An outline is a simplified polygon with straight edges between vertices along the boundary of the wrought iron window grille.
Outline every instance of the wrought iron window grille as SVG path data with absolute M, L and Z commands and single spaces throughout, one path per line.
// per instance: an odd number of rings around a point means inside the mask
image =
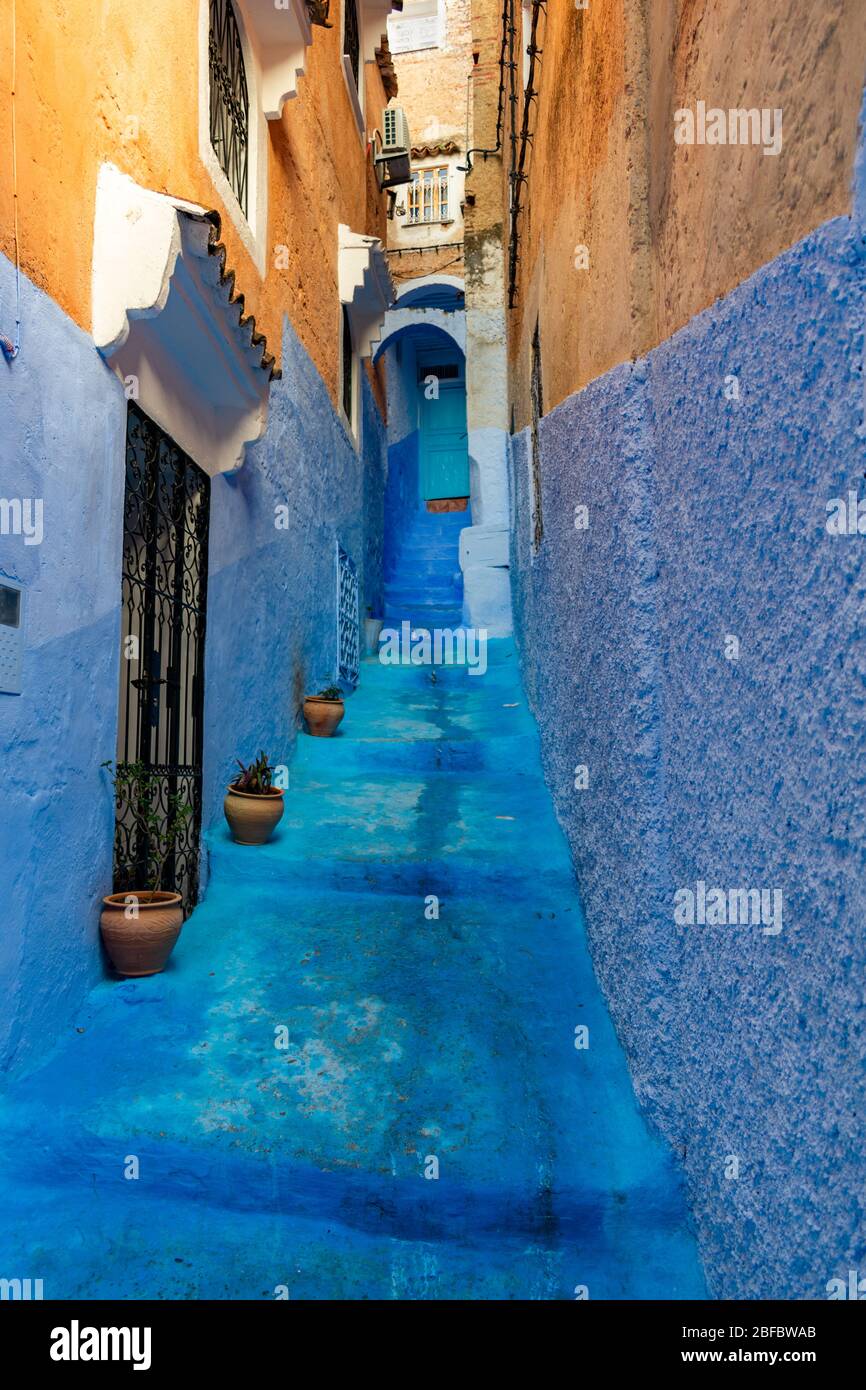
M 246 218 L 248 214 L 249 113 L 249 98 L 240 33 L 232 0 L 210 0 L 209 62 L 210 74 L 210 139 L 220 165 Z
M 345 0 L 344 38 L 343 47 L 344 54 L 349 57 L 356 88 L 360 93 L 360 34 L 357 7 L 357 0 Z
M 181 893 L 187 914 L 197 902 L 202 804 L 203 700 L 210 495 L 210 480 L 195 463 L 132 402 L 128 403 L 121 606 L 122 617 L 117 762 L 121 765 L 143 764 L 154 792 L 150 808 L 162 835 L 169 823 L 173 796 L 193 809 L 172 841 L 161 887 Z M 154 846 L 144 841 L 132 806 L 119 801 L 116 807 L 114 854 L 114 890 L 120 892 L 139 890 L 146 884 Z
M 353 350 L 350 320 L 346 307 L 342 305 L 341 364 L 342 399 L 343 408 L 350 430 L 354 429 L 353 415 L 354 405 Z
M 338 673 L 341 680 L 354 687 L 359 680 L 360 643 L 359 584 L 356 566 L 347 553 L 338 543 L 337 550 L 338 606 Z

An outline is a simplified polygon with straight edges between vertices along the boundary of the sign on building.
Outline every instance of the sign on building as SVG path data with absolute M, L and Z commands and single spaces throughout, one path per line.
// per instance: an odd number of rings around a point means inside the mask
M 444 37 L 445 17 L 443 0 L 404 0 L 403 14 L 393 13 L 388 17 L 388 37 L 391 54 L 397 54 L 441 46 Z

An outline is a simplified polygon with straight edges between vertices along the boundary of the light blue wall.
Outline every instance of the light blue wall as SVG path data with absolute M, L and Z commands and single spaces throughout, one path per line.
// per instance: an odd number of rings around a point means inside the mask
M 274 763 L 291 764 L 297 729 L 297 712 L 305 694 L 335 680 L 337 665 L 336 545 L 338 540 L 359 569 L 362 606 L 380 601 L 385 460 L 384 427 L 362 370 L 363 461 L 335 415 L 328 392 L 290 325 L 285 324 L 281 380 L 272 384 L 267 435 L 248 451 L 246 465 L 236 474 L 213 480 L 206 660 L 206 747 L 204 824 L 220 818 L 225 787 L 237 755 L 245 761 L 263 747 Z M 288 528 L 275 528 L 275 507 L 288 505 Z
M 595 963 L 627 1051 L 637 1092 L 685 1161 L 705 1265 L 716 1296 L 823 1298 L 829 1278 L 866 1265 L 862 1195 L 866 882 L 866 537 L 835 538 L 826 534 L 826 502 L 852 488 L 866 498 L 863 403 L 866 266 L 861 228 L 844 217 L 831 222 L 757 273 L 642 361 L 618 367 L 560 405 L 541 422 L 544 543 L 535 560 L 529 554 L 528 431 L 512 443 L 514 612 L 524 674 L 542 730 L 546 774 L 573 852 Z M 781 888 L 784 929 L 774 937 L 753 926 L 676 926 L 673 893 L 700 880 L 710 885 Z M 575 505 L 589 506 L 589 530 L 575 530 Z M 725 659 L 725 635 L 739 638 L 739 661 Z M 724 399 L 725 377 L 738 377 L 740 400 Z M 588 789 L 574 790 L 576 766 L 588 767 Z M 739 1179 L 724 1177 L 729 1154 L 739 1157 Z
M 419 454 L 420 442 L 417 429 L 397 443 L 388 447 L 388 474 L 385 498 L 385 573 L 389 577 L 396 573 L 401 539 L 410 526 L 412 517 L 422 510 L 422 503 L 420 499 Z
M 27 546 L 21 536 L 0 536 L 0 573 L 23 584 L 24 650 L 22 695 L 0 694 L 0 1065 L 26 1064 L 72 1026 L 77 1005 L 102 971 L 98 934 L 98 903 L 103 892 L 110 891 L 113 813 L 100 762 L 114 756 L 117 718 L 120 580 L 126 403 L 120 383 L 107 371 L 88 337 L 22 276 L 22 347 L 13 364 L 0 357 L 0 497 L 42 498 L 44 519 L 43 543 Z M 14 268 L 0 255 L 0 327 L 11 336 L 14 316 Z
M 0 695 L 0 765 L 3 781 L 0 831 L 0 1063 L 24 1068 L 75 1025 L 80 1003 L 104 969 L 98 936 L 99 899 L 111 889 L 113 807 L 100 762 L 115 755 L 126 404 L 122 388 L 85 335 L 45 296 L 22 278 L 22 351 L 13 365 L 0 359 L 0 497 L 42 497 L 45 540 L 29 547 L 17 536 L 0 536 L 0 573 L 23 583 L 26 632 L 23 695 Z M 215 478 L 212 490 L 206 680 L 204 824 L 222 815 L 222 792 L 235 756 L 250 757 L 263 745 L 275 761 L 291 762 L 299 702 L 309 685 L 333 679 L 336 665 L 336 543 L 338 538 L 360 569 L 362 602 L 381 602 L 385 432 L 362 370 L 363 463 L 336 417 L 328 393 L 293 331 L 285 327 L 282 380 L 272 385 L 268 430 L 237 475 Z M 9 333 L 14 319 L 14 270 L 0 257 L 0 329 Z M 289 528 L 276 530 L 274 506 L 288 504 Z

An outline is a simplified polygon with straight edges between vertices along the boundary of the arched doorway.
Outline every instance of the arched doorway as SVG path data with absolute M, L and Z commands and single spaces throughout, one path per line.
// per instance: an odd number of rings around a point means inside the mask
M 462 576 L 460 571 L 459 544 L 461 530 L 470 525 L 470 474 L 466 410 L 466 379 L 462 313 L 436 308 L 401 307 L 389 311 L 377 358 L 385 354 L 388 404 L 388 473 L 384 506 L 384 558 L 387 618 L 425 618 L 434 624 L 460 622 L 462 607 Z
M 384 335 L 376 354 L 376 360 L 386 353 L 388 392 L 389 439 L 389 471 L 405 469 L 407 457 L 414 479 L 403 479 L 402 501 L 430 511 L 453 510 L 468 512 L 470 491 L 469 460 L 466 415 L 466 375 L 461 323 L 442 327 L 442 321 L 459 317 L 453 313 L 396 308 L 387 315 Z

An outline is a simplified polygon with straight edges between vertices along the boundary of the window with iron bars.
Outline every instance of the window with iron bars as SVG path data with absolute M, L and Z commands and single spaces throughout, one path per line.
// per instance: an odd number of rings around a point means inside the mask
M 341 381 L 343 409 L 350 429 L 354 428 L 354 387 L 353 374 L 354 370 L 352 336 L 350 320 L 346 308 L 342 305 L 341 352 Z
M 349 57 L 356 87 L 360 93 L 360 34 L 357 9 L 357 0 L 345 0 L 344 34 L 343 51 L 345 55 Z
M 449 170 L 446 166 L 413 171 L 408 191 L 408 220 L 410 224 L 441 222 L 450 220 L 449 185 Z
M 248 171 L 249 99 L 239 27 L 231 0 L 210 0 L 209 59 L 210 85 L 210 139 L 220 165 L 246 218 L 248 210 Z

